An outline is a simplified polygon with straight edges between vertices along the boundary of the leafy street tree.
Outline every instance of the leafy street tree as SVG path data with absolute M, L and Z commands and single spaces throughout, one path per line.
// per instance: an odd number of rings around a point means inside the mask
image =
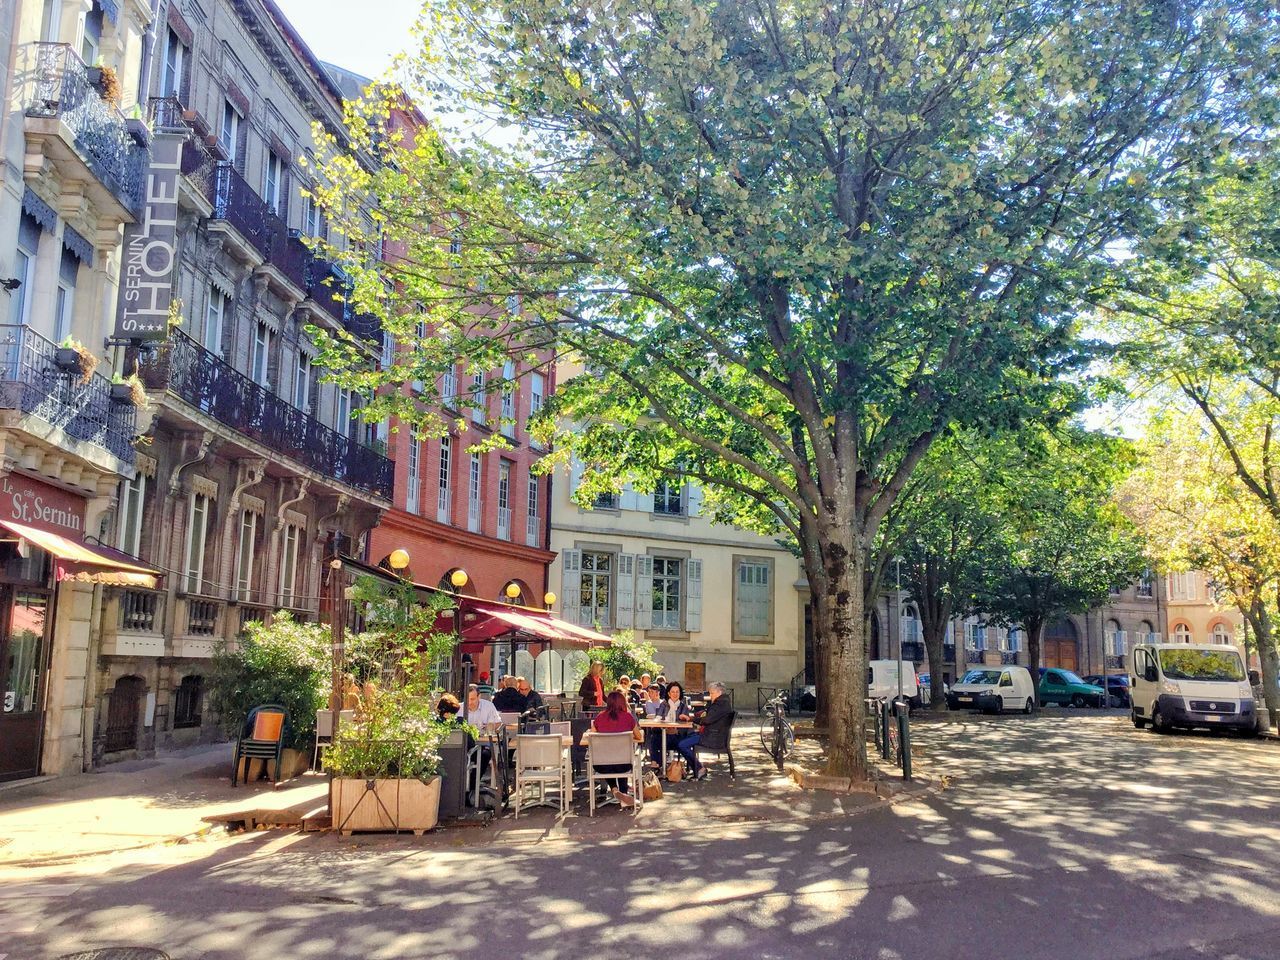
M 703 483 L 711 515 L 795 540 L 811 587 L 821 695 L 830 731 L 828 772 L 863 775 L 866 593 L 879 527 L 936 439 L 952 426 L 1012 426 L 1066 402 L 1058 379 L 1080 362 L 1074 321 L 1081 303 L 1120 267 L 1114 251 L 1155 220 L 1154 203 L 1167 183 L 1230 144 L 1240 107 L 1274 32 L 1262 0 L 1221 4 L 1095 0 L 1081 4 L 896 2 L 621 0 L 439 0 L 427 10 L 416 80 L 444 115 L 464 118 L 448 150 L 433 131 L 403 142 L 387 137 L 374 109 L 352 117 L 350 143 L 388 160 L 371 173 L 336 151 L 318 195 L 346 237 L 356 308 L 377 316 L 405 347 L 382 370 L 362 371 L 354 345 L 329 336 L 325 359 L 348 385 L 379 396 L 364 412 L 443 429 L 439 408 L 397 388 L 459 364 L 468 375 L 497 370 L 509 349 L 555 346 L 588 364 L 544 411 L 543 436 L 586 464 L 583 498 L 628 478 L 641 487 L 669 479 Z M 487 118 L 516 132 L 515 137 L 467 138 Z M 394 255 L 385 269 L 372 260 L 383 239 Z M 374 199 L 373 222 L 347 214 Z M 488 376 L 483 391 L 502 391 L 502 379 Z
M 1173 570 L 1200 570 L 1213 580 L 1220 602 L 1237 607 L 1248 626 L 1250 646 L 1258 652 L 1266 702 L 1273 716 L 1280 716 L 1280 656 L 1276 644 L 1277 592 L 1280 588 L 1280 526 L 1232 468 L 1215 435 L 1206 430 L 1198 410 L 1189 407 L 1171 408 L 1152 420 L 1142 446 L 1142 463 L 1125 483 L 1124 509 L 1143 529 L 1158 562 Z
M 1009 460 L 1000 512 L 1003 518 L 999 547 L 1001 562 L 991 567 L 977 606 L 998 622 L 1024 627 L 1030 664 L 1039 665 L 1044 627 L 1062 614 L 1079 613 L 1106 601 L 1111 587 L 1135 581 L 1145 567 L 1141 541 L 1115 500 L 1116 488 L 1132 463 L 1132 452 L 1125 442 L 1075 430 L 1056 437 L 1045 432 L 1037 439 L 1024 433 L 1016 459 Z

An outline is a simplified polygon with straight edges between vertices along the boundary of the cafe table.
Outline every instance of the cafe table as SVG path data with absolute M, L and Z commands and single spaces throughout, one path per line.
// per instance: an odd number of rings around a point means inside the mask
M 662 746 L 661 753 L 663 764 L 661 774 L 665 779 L 665 769 L 667 753 L 667 739 L 668 731 L 692 730 L 694 725 L 688 721 L 670 721 L 659 719 L 650 718 L 639 721 L 640 729 L 657 729 L 661 731 L 661 740 Z

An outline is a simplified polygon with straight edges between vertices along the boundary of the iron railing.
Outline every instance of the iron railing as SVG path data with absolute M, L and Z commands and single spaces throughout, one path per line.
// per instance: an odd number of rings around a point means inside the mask
M 149 149 L 130 133 L 127 119 L 116 106 L 103 99 L 100 89 L 91 81 L 90 70 L 68 44 L 40 42 L 25 45 L 24 51 L 22 104 L 27 117 L 56 118 L 71 131 L 77 151 L 93 173 L 127 209 L 136 213 L 142 207 L 143 189 L 149 161 Z
M 924 642 L 909 640 L 902 642 L 901 659 L 906 660 L 919 662 L 924 660 L 925 656 Z
M 136 408 L 129 404 L 111 400 L 111 382 L 96 372 L 84 383 L 78 370 L 67 370 L 56 363 L 57 346 L 28 326 L 19 325 L 0 325 L 0 409 L 15 409 L 37 417 L 75 439 L 96 444 L 128 464 L 135 461 Z
M 1018 651 L 1004 650 L 1001 653 L 1001 661 L 1002 665 L 1012 665 L 1017 663 Z
M 307 290 L 309 252 L 298 238 L 290 235 L 288 227 L 267 202 L 260 197 L 229 161 L 218 161 L 214 175 L 213 218 L 226 221 L 245 237 L 264 258 L 300 290 Z
M 169 391 L 202 412 L 281 455 L 333 480 L 387 499 L 392 495 L 393 461 L 331 429 L 257 383 L 176 329 L 167 342 L 139 365 L 142 379 L 149 389 Z

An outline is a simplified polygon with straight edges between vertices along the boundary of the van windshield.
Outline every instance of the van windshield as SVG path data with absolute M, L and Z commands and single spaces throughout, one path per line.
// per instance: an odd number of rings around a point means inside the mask
M 1184 650 L 1162 650 L 1158 653 L 1161 670 L 1167 678 L 1174 680 L 1236 682 L 1245 680 L 1244 669 L 1237 651 L 1217 651 L 1188 649 Z
M 1000 671 L 992 670 L 971 670 L 963 676 L 961 683 L 968 684 L 998 684 L 1000 677 Z

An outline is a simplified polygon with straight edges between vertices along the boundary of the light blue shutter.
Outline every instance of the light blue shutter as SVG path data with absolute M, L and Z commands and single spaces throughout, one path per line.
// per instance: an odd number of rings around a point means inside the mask
M 625 510 L 637 510 L 638 495 L 631 483 L 626 483 L 621 492 L 619 501 L 620 509 Z
M 571 623 L 579 623 L 581 619 L 581 550 L 567 549 L 560 554 L 562 564 L 561 611 L 563 619 Z
M 653 557 L 646 555 L 636 555 L 635 563 L 634 629 L 647 630 L 652 628 L 653 572 Z
M 702 489 L 698 484 L 690 482 L 686 487 L 686 492 L 687 514 L 691 517 L 700 516 L 702 512 L 703 498 L 703 493 Z
M 646 513 L 652 513 L 654 508 L 654 497 L 652 492 L 647 493 L 635 492 L 635 504 L 633 509 Z
M 635 566 L 636 556 L 632 554 L 619 554 L 617 568 L 615 588 L 617 613 L 615 619 L 615 626 L 620 629 L 632 629 L 634 625 L 634 607 L 635 601 L 634 588 Z
M 686 631 L 691 633 L 701 631 L 702 583 L 702 560 L 687 560 L 687 578 L 685 624 Z

